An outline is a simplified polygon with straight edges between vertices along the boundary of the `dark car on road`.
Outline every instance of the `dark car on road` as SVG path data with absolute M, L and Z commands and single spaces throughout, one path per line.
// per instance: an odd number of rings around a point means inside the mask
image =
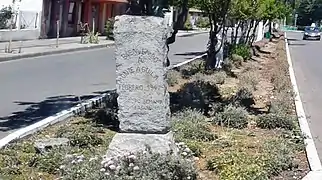
M 304 30 L 303 40 L 310 40 L 308 39 L 320 40 L 321 38 L 321 36 L 319 28 L 315 27 L 306 27 Z

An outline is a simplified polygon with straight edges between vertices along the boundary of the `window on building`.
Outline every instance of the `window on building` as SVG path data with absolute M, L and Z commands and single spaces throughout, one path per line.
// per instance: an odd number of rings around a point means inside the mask
M 74 24 L 75 20 L 75 8 L 76 10 L 75 6 L 75 2 L 70 2 L 69 6 L 68 15 L 68 24 Z

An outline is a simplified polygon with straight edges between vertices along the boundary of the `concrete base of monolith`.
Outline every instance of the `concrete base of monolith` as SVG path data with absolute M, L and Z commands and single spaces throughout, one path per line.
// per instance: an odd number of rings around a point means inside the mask
M 166 75 L 167 69 L 166 64 L 167 54 L 166 41 L 169 29 L 165 23 L 164 18 L 149 16 L 135 16 L 123 15 L 115 18 L 114 30 L 116 69 L 116 90 L 118 94 L 118 116 L 120 133 L 116 134 L 109 146 L 107 156 L 111 157 L 116 156 L 121 156 L 130 152 L 134 153 L 140 151 L 144 151 L 148 146 L 151 151 L 164 154 L 171 151 L 175 153 L 178 151 L 173 138 L 173 134 L 170 132 L 170 105 L 168 87 L 166 80 Z
M 147 146 L 154 153 L 156 153 L 165 154 L 169 152 L 173 152 L 175 154 L 179 153 L 178 152 L 178 148 L 175 143 L 174 141 L 173 134 L 170 132 L 166 134 L 149 134 L 127 133 L 119 133 L 115 135 L 111 143 L 110 143 L 108 151 L 106 155 L 108 157 L 115 157 L 122 156 L 128 153 L 132 153 L 141 152 L 147 150 Z

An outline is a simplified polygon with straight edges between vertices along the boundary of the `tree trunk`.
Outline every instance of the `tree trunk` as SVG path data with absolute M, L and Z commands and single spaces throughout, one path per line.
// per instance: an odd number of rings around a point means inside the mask
M 254 20 L 251 20 L 249 26 L 248 24 L 247 36 L 246 34 L 246 39 L 245 43 L 248 44 L 249 44 L 250 41 L 249 40 L 250 33 L 254 25 Z
M 255 26 L 253 30 L 252 34 L 249 41 L 250 43 L 251 46 L 254 42 L 256 37 L 256 31 L 260 22 L 261 21 L 256 21 Z

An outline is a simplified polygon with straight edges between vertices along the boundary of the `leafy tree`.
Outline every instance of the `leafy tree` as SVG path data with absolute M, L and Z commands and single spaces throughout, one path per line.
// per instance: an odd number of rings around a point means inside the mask
M 8 7 L 4 7 L 1 9 L 0 10 L 0 29 L 6 29 L 10 28 L 8 26 L 9 22 L 13 15 L 13 12 L 11 7 L 10 6 Z

